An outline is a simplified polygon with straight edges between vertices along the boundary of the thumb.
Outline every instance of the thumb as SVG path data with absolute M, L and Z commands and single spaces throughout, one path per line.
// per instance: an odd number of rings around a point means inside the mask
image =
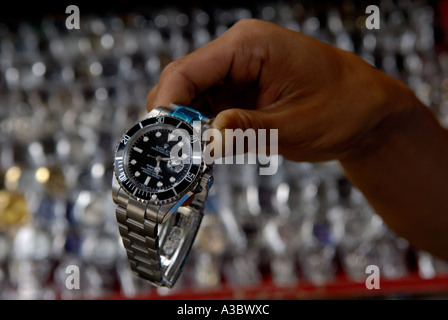
M 257 143 L 256 142 L 259 129 L 269 129 L 267 113 L 259 110 L 235 109 L 226 109 L 219 113 L 211 123 L 211 133 L 208 137 L 209 142 L 206 147 L 207 152 L 215 159 L 243 154 L 249 151 L 256 152 Z
M 211 127 L 220 131 L 227 129 L 242 129 L 243 131 L 247 129 L 252 129 L 256 131 L 259 129 L 265 129 L 267 126 L 266 116 L 264 112 L 258 110 L 254 110 L 240 109 L 232 108 L 234 109 L 228 109 L 220 112 L 212 122 Z

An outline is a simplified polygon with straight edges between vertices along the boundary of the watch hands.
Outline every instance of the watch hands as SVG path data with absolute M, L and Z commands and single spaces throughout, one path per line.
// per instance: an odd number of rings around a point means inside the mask
M 149 154 L 146 156 L 153 158 L 155 158 L 157 162 L 164 161 L 170 161 L 181 160 L 181 158 L 177 157 L 166 157 L 166 158 L 159 156 L 161 155 L 155 156 L 153 156 Z
M 160 159 L 156 158 L 157 162 L 157 164 L 155 168 L 154 166 L 154 170 L 157 174 L 158 173 L 161 171 L 160 164 Z

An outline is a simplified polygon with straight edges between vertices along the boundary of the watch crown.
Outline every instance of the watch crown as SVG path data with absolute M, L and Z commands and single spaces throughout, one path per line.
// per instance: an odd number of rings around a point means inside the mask
M 200 185 L 202 188 L 206 188 L 208 190 L 210 189 L 213 183 L 214 179 L 212 175 L 208 173 L 206 173 L 202 176 L 201 180 Z

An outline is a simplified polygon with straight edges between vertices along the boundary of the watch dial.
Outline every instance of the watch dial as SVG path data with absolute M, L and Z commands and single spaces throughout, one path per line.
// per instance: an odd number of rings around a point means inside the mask
M 191 163 L 191 148 L 189 144 L 189 137 L 172 131 L 174 128 L 169 129 L 155 126 L 156 128 L 148 131 L 136 139 L 130 146 L 127 159 L 128 173 L 131 179 L 135 181 L 136 185 L 147 192 L 160 192 L 172 188 L 180 182 L 185 176 L 189 170 Z
M 117 148 L 115 159 L 115 175 L 118 182 L 128 194 L 142 200 L 148 200 L 155 204 L 167 203 L 180 197 L 188 190 L 198 174 L 202 165 L 201 144 L 191 125 L 177 118 L 169 116 L 145 119 L 134 126 L 123 136 Z

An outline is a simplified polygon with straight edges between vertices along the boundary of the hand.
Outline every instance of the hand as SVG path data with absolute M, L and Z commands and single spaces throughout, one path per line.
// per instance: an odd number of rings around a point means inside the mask
M 200 49 L 168 65 L 161 74 L 160 81 L 150 92 L 147 99 L 147 106 L 149 110 L 161 105 L 168 105 L 170 102 L 204 108 L 207 115 L 217 115 L 211 126 L 220 130 L 228 128 L 278 129 L 278 152 L 287 158 L 296 161 L 322 161 L 353 156 L 361 146 L 371 140 L 370 136 L 388 119 L 392 119 L 394 115 L 407 113 L 413 103 L 395 103 L 399 99 L 406 100 L 411 91 L 396 80 L 377 70 L 355 55 L 301 34 L 270 23 L 256 20 L 244 20 L 239 22 L 219 38 Z
M 396 233 L 406 238 L 416 247 L 448 260 L 448 201 L 448 130 L 442 127 L 430 110 L 419 101 L 410 89 L 397 80 L 375 69 L 353 54 L 336 48 L 306 36 L 269 23 L 255 20 L 243 20 L 208 45 L 167 66 L 161 75 L 159 84 L 148 93 L 147 109 L 172 103 L 209 108 L 207 114 L 218 115 L 211 125 L 220 130 L 227 128 L 278 129 L 278 152 L 288 159 L 298 161 L 319 161 L 339 159 L 348 178 L 361 190 L 375 210 Z
M 220 130 L 227 128 L 278 129 L 278 152 L 288 159 L 298 161 L 320 161 L 339 159 L 348 178 L 361 190 L 375 210 L 396 233 L 406 238 L 415 246 L 448 260 L 448 201 L 448 130 L 442 127 L 430 110 L 419 101 L 410 89 L 397 80 L 375 69 L 353 54 L 336 48 L 306 36 L 269 23 L 255 20 L 243 20 L 208 45 L 167 66 L 161 75 L 159 84 L 149 92 L 147 103 L 148 110 L 171 102 L 210 109 L 206 114 L 217 115 L 211 125 Z

